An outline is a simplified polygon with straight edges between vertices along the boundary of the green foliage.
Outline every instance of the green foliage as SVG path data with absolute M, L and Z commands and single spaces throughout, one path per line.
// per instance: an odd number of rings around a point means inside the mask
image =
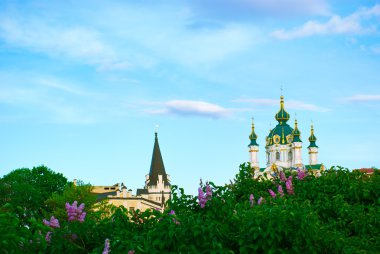
M 380 253 L 380 174 L 376 171 L 371 177 L 357 171 L 351 172 L 340 167 L 327 170 L 319 178 L 309 174 L 299 181 L 295 172 L 287 172 L 286 177 L 293 176 L 294 195 L 287 194 L 284 182 L 277 179 L 270 180 L 266 179 L 257 180 L 252 178 L 252 172 L 249 165 L 243 164 L 233 182 L 224 186 L 217 186 L 210 182 L 213 191 L 204 208 L 200 207 L 197 197 L 185 194 L 183 189 L 173 186 L 172 191 L 172 199 L 168 201 L 166 210 L 162 212 L 154 210 L 140 211 L 129 211 L 123 207 L 115 207 L 102 203 L 94 205 L 88 189 L 77 186 L 68 185 L 61 195 L 55 194 L 46 203 L 48 208 L 55 209 L 50 214 L 59 217 L 61 227 L 52 229 L 35 220 L 30 228 L 24 228 L 10 205 L 2 206 L 0 220 L 0 232 L 4 235 L 1 246 L 5 246 L 3 253 L 21 252 L 25 252 L 60 253 L 102 253 L 105 239 L 110 239 L 111 253 L 128 253 L 131 249 L 138 253 Z M 66 202 L 72 203 L 75 199 L 80 203 L 85 202 L 88 215 L 84 222 L 74 221 L 69 222 L 63 207 Z M 279 184 L 284 188 L 284 196 L 277 194 L 274 199 L 269 195 L 268 188 L 276 192 Z M 47 242 L 43 239 L 48 231 L 52 232 L 51 241 Z M 249 200 L 251 193 L 256 197 L 253 206 Z M 264 197 L 260 206 L 257 202 L 258 197 Z
M 37 167 L 33 167 L 31 170 L 27 168 L 17 169 L 11 172 L 0 179 L 0 206 L 8 203 L 15 207 L 19 207 L 22 212 L 18 214 L 22 220 L 26 220 L 29 217 L 34 216 L 37 218 L 42 218 L 46 209 L 44 202 L 48 198 L 54 193 L 61 193 L 68 180 L 62 174 L 54 172 L 45 166 L 39 166 Z
M 72 204 L 76 200 L 79 204 L 84 203 L 88 211 L 91 211 L 92 206 L 96 203 L 96 197 L 91 193 L 92 187 L 90 184 L 85 184 L 79 180 L 75 186 L 73 183 L 68 183 L 64 188 L 63 193 L 53 193 L 52 196 L 45 201 L 48 210 L 51 211 L 50 216 L 54 216 L 56 218 L 60 220 L 67 219 L 67 213 L 65 207 L 66 203 Z

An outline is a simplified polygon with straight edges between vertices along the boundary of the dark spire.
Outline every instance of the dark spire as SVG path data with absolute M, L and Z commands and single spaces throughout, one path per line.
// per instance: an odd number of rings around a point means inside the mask
M 157 132 L 155 132 L 155 140 L 151 164 L 149 175 L 149 181 L 148 186 L 157 185 L 158 177 L 158 175 L 161 175 L 165 185 L 169 185 L 169 183 L 167 179 L 167 175 L 165 171 L 164 165 L 160 150 L 158 141 Z

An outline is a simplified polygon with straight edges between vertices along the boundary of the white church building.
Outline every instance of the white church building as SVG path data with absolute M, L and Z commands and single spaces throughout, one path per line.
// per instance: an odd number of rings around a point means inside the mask
M 251 166 L 255 171 L 255 178 L 266 173 L 268 177 L 272 176 L 282 170 L 287 169 L 300 169 L 311 170 L 317 173 L 320 171 L 325 169 L 323 164 L 319 164 L 318 159 L 318 147 L 316 143 L 317 138 L 314 134 L 314 128 L 311 124 L 311 131 L 309 139 L 308 152 L 308 164 L 303 164 L 302 151 L 303 143 L 301 139 L 301 133 L 298 127 L 297 119 L 295 120 L 293 129 L 287 122 L 290 118 L 289 113 L 285 110 L 284 103 L 284 97 L 280 96 L 280 108 L 274 118 L 279 122 L 274 128 L 270 130 L 266 140 L 265 151 L 266 149 L 266 166 L 261 168 L 260 169 L 259 156 L 259 145 L 257 142 L 257 136 L 254 128 L 254 124 L 252 121 L 252 130 L 250 135 L 249 156 Z

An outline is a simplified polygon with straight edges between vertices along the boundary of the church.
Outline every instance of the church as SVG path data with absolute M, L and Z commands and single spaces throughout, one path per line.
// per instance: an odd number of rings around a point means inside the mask
M 150 169 L 149 173 L 145 178 L 145 183 L 144 188 L 136 190 L 136 195 L 132 195 L 132 190 L 127 188 L 122 182 L 111 186 L 94 186 L 92 193 L 96 195 L 99 201 L 106 199 L 108 203 L 117 206 L 123 206 L 131 211 L 138 210 L 136 209 L 143 211 L 147 209 L 156 209 L 163 210 L 167 200 L 171 198 L 171 191 L 170 176 L 166 173 L 160 149 L 158 139 L 157 132 L 156 132 Z
M 275 117 L 278 123 L 274 128 L 270 130 L 266 140 L 265 148 L 266 154 L 266 167 L 260 168 L 258 156 L 259 150 L 259 144 L 256 142 L 258 137 L 255 132 L 254 124 L 252 121 L 252 129 L 250 134 L 249 155 L 250 163 L 255 172 L 254 177 L 256 178 L 266 173 L 268 178 L 272 177 L 280 171 L 285 170 L 290 170 L 303 169 L 318 174 L 325 169 L 323 164 L 318 163 L 318 147 L 316 143 L 317 138 L 314 133 L 313 123 L 311 126 L 308 149 L 308 157 L 309 164 L 303 164 L 302 153 L 302 147 L 303 143 L 301 139 L 301 133 L 298 127 L 297 118 L 295 120 L 293 129 L 287 122 L 290 120 L 290 114 L 285 109 L 283 95 L 280 98 L 280 108 Z

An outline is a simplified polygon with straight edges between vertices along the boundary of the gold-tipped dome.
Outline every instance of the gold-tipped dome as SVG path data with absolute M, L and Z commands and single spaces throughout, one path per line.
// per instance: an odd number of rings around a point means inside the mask
M 294 129 L 292 133 L 293 137 L 293 142 L 302 142 L 300 138 L 301 133 L 298 128 L 298 123 L 296 118 L 295 120 L 295 125 Z
M 251 133 L 249 137 L 249 138 L 251 141 L 249 145 L 250 146 L 258 146 L 257 142 L 256 141 L 258 137 L 255 132 L 254 129 L 254 123 L 252 118 L 252 125 L 251 129 L 252 127 Z
M 281 95 L 280 100 L 280 109 L 275 116 L 275 118 L 281 125 L 289 120 L 290 116 L 290 114 L 285 110 L 284 105 L 284 96 Z
M 318 147 L 316 144 L 316 140 L 317 140 L 316 136 L 314 134 L 314 128 L 312 123 L 311 128 L 311 134 L 309 138 L 310 145 L 307 147 Z

